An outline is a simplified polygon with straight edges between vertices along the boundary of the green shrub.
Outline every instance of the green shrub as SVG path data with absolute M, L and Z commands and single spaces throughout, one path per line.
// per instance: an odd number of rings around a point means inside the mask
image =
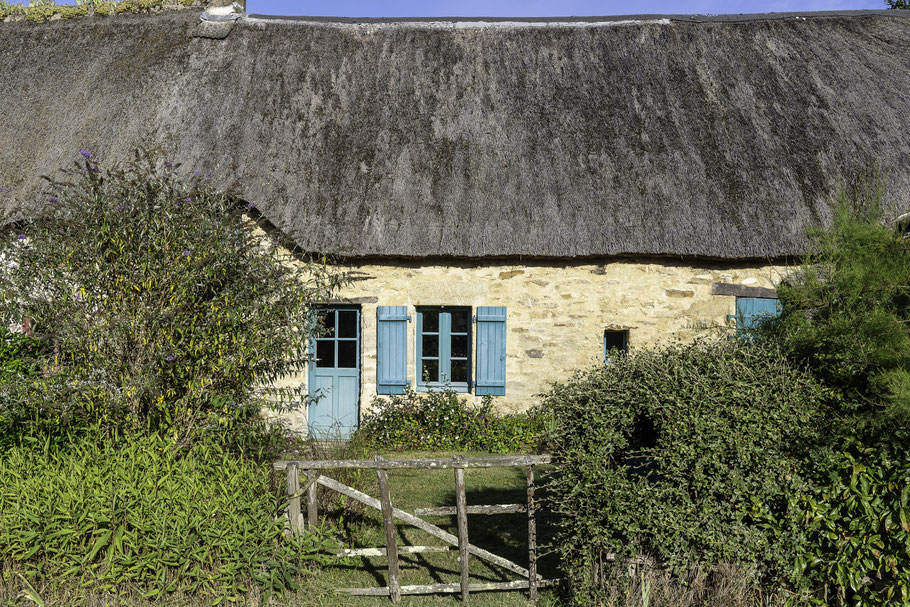
M 831 224 L 807 229 L 811 248 L 798 270 L 784 279 L 778 289 L 782 305 L 781 316 L 763 323 L 753 337 L 778 343 L 796 365 L 805 365 L 823 385 L 827 411 L 826 448 L 816 451 L 804 467 L 813 477 L 811 485 L 789 496 L 791 520 L 757 509 L 772 531 L 797 524 L 806 538 L 793 562 L 792 580 L 799 586 L 827 590 L 829 598 L 855 605 L 910 604 L 910 496 L 907 451 L 910 434 L 910 240 L 886 219 L 879 189 L 860 189 L 851 196 L 842 191 L 837 199 Z
M 131 436 L 110 442 L 84 438 L 62 449 L 47 443 L 12 448 L 0 457 L 0 555 L 0 574 L 7 583 L 17 583 L 20 574 L 34 585 L 61 582 L 103 591 L 131 587 L 148 596 L 179 592 L 239 598 L 251 591 L 277 592 L 293 587 L 295 578 L 320 561 L 317 551 L 325 542 L 315 535 L 283 537 L 283 504 L 278 492 L 271 489 L 269 466 L 201 442 L 185 448 L 170 439 L 154 436 Z
M 818 469 L 827 476 L 818 480 L 816 491 L 795 496 L 796 511 L 809 528 L 806 549 L 796 560 L 794 573 L 813 588 L 829 587 L 831 595 L 854 606 L 910 604 L 910 450 L 910 433 L 899 433 L 886 442 L 879 442 L 873 449 L 852 438 L 831 454 L 831 461 Z
M 54 370 L 53 350 L 46 341 L 22 333 L 0 328 L 0 452 L 14 444 L 18 435 L 18 429 L 29 427 L 32 435 L 38 427 L 49 429 L 52 433 L 56 433 L 56 426 L 59 422 L 59 416 L 49 412 L 60 412 L 60 401 L 44 400 L 37 406 L 31 406 L 25 402 L 31 387 L 39 383 L 44 374 Z
M 455 392 L 447 390 L 419 395 L 409 389 L 404 395 L 375 398 L 369 413 L 365 415 L 354 439 L 364 445 L 375 450 L 474 450 L 504 453 L 514 452 L 535 447 L 541 439 L 546 425 L 542 411 L 499 416 L 494 410 L 492 397 L 485 397 L 480 406 L 474 406 L 465 399 L 460 399 Z
M 788 497 L 804 486 L 802 464 L 814 440 L 819 419 L 821 389 L 809 374 L 793 368 L 778 349 L 766 344 L 732 339 L 672 346 L 656 351 L 641 351 L 574 376 L 569 382 L 555 385 L 544 401 L 557 421 L 553 441 L 557 469 L 552 476 L 550 507 L 561 515 L 558 543 L 574 601 L 583 604 L 602 595 L 607 553 L 613 553 L 622 558 L 645 553 L 672 567 L 734 563 L 757 568 L 760 575 L 774 579 L 784 578 L 804 543 Z M 792 523 L 771 532 L 755 514 L 758 507 Z
M 895 413 L 903 412 L 910 414 L 910 241 L 885 220 L 879 191 L 861 192 L 851 197 L 842 192 L 835 205 L 831 225 L 812 227 L 807 231 L 812 250 L 801 261 L 801 267 L 782 281 L 777 290 L 783 307 L 780 317 L 763 324 L 759 332 L 779 341 L 794 360 L 809 367 L 828 388 L 828 401 L 834 409 L 850 413 L 870 413 L 872 418 L 879 417 L 885 405 Z
M 17 332 L 11 331 L 4 327 L 0 327 L 0 382 L 12 381 L 16 379 L 34 378 L 40 376 L 42 372 L 42 368 L 52 363 L 51 356 L 52 350 L 45 341 Z M 5 422 L 0 413 L 0 426 Z
M 278 380 L 299 369 L 308 358 L 307 342 L 318 326 L 310 307 L 330 298 L 344 278 L 323 261 L 294 260 L 256 225 L 254 207 L 208 187 L 207 176 L 189 173 L 157 152 L 136 152 L 132 162 L 108 167 L 84 149 L 76 168 L 51 183 L 42 210 L 18 222 L 8 223 L 0 241 L 0 254 L 7 264 L 0 278 L 0 323 L 10 325 L 31 318 L 36 330 L 58 350 L 59 368 L 24 385 L 0 385 L 0 401 L 15 412 L 16 425 L 0 429 L 18 436 L 97 424 L 130 429 L 167 428 L 186 433 L 208 427 L 255 419 L 259 408 L 277 402 L 302 402 L 306 396 L 298 389 L 280 388 Z

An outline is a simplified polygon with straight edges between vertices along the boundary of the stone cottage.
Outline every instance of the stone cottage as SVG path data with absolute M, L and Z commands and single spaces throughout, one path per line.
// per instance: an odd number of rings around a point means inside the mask
M 910 203 L 910 111 L 910 10 L 713 17 L 635 17 L 522 20 L 357 20 L 219 15 L 191 11 L 0 25 L 0 196 L 7 207 L 36 200 L 41 176 L 69 162 L 75 149 L 115 158 L 141 142 L 160 142 L 185 166 L 212 173 L 217 186 L 231 188 L 257 208 L 264 227 L 282 232 L 298 254 L 331 253 L 356 279 L 323 313 L 334 333 L 313 343 L 315 362 L 294 380 L 325 396 L 309 412 L 310 430 L 350 432 L 375 396 L 448 387 L 475 398 L 491 394 L 504 409 L 526 408 L 550 383 L 581 367 L 603 362 L 613 348 L 645 347 L 743 323 L 774 308 L 774 286 L 804 247 L 803 225 L 828 218 L 831 194 L 883 174 L 887 200 L 906 212 Z

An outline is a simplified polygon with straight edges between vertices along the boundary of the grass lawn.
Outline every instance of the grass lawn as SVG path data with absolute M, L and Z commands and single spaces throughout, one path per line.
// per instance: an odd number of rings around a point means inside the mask
M 387 565 L 385 557 L 339 559 L 338 564 L 324 569 L 293 597 L 294 605 L 390 605 L 389 597 L 357 597 L 336 593 L 334 589 L 340 587 L 375 587 L 387 585 Z M 394 470 L 389 472 L 392 502 L 395 507 L 411 512 L 420 507 L 455 506 L 454 470 Z M 527 568 L 527 515 L 522 513 L 498 515 L 468 515 L 469 542 Z M 514 503 L 524 504 L 527 500 L 525 470 L 521 468 L 489 468 L 465 470 L 467 501 L 469 505 L 480 505 Z M 402 585 L 460 582 L 457 547 L 449 552 L 399 556 Z M 336 520 L 344 530 L 347 547 L 381 547 L 386 544 L 380 511 L 366 508 L 357 514 Z M 550 554 L 553 532 L 553 519 L 544 512 L 538 512 L 538 572 L 546 578 L 558 577 L 556 555 Z M 471 556 L 470 569 L 472 583 L 513 581 L 519 579 L 517 575 Z M 472 593 L 469 602 L 475 605 L 531 605 L 526 591 Z M 416 528 L 396 522 L 399 545 L 445 545 L 442 541 Z M 461 603 L 460 594 L 441 595 L 402 596 L 402 605 L 447 604 Z M 363 470 L 357 484 L 365 492 L 378 497 L 374 470 Z M 451 533 L 458 535 L 455 516 L 422 517 Z M 385 455 L 389 458 L 449 457 L 455 453 L 437 453 L 409 452 Z M 541 495 L 540 485 L 546 480 L 547 466 L 535 468 L 537 496 Z M 553 590 L 541 589 L 537 604 L 552 604 L 555 599 Z M 484 453 L 467 453 L 467 456 L 489 455 Z M 344 483 L 345 477 L 333 476 Z M 337 511 L 329 517 L 340 517 Z

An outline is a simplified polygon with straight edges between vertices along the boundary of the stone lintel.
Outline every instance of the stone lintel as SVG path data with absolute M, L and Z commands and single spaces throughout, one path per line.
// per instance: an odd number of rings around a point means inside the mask
M 713 283 L 712 288 L 712 294 L 717 295 L 760 298 L 777 298 L 778 296 L 775 289 L 760 287 L 756 287 L 726 283 Z
M 378 297 L 374 296 L 363 296 L 361 297 L 355 297 L 340 299 L 333 299 L 329 301 L 329 305 L 342 305 L 359 304 L 378 303 Z

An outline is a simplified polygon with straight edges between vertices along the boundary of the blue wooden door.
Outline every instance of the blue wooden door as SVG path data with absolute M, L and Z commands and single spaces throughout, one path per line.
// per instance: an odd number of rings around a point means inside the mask
M 321 309 L 320 316 L 325 327 L 325 333 L 311 343 L 312 360 L 309 367 L 308 380 L 309 395 L 313 400 L 308 412 L 308 424 L 310 436 L 328 439 L 347 439 L 357 427 L 359 415 L 360 375 L 360 310 L 355 308 L 340 308 Z

